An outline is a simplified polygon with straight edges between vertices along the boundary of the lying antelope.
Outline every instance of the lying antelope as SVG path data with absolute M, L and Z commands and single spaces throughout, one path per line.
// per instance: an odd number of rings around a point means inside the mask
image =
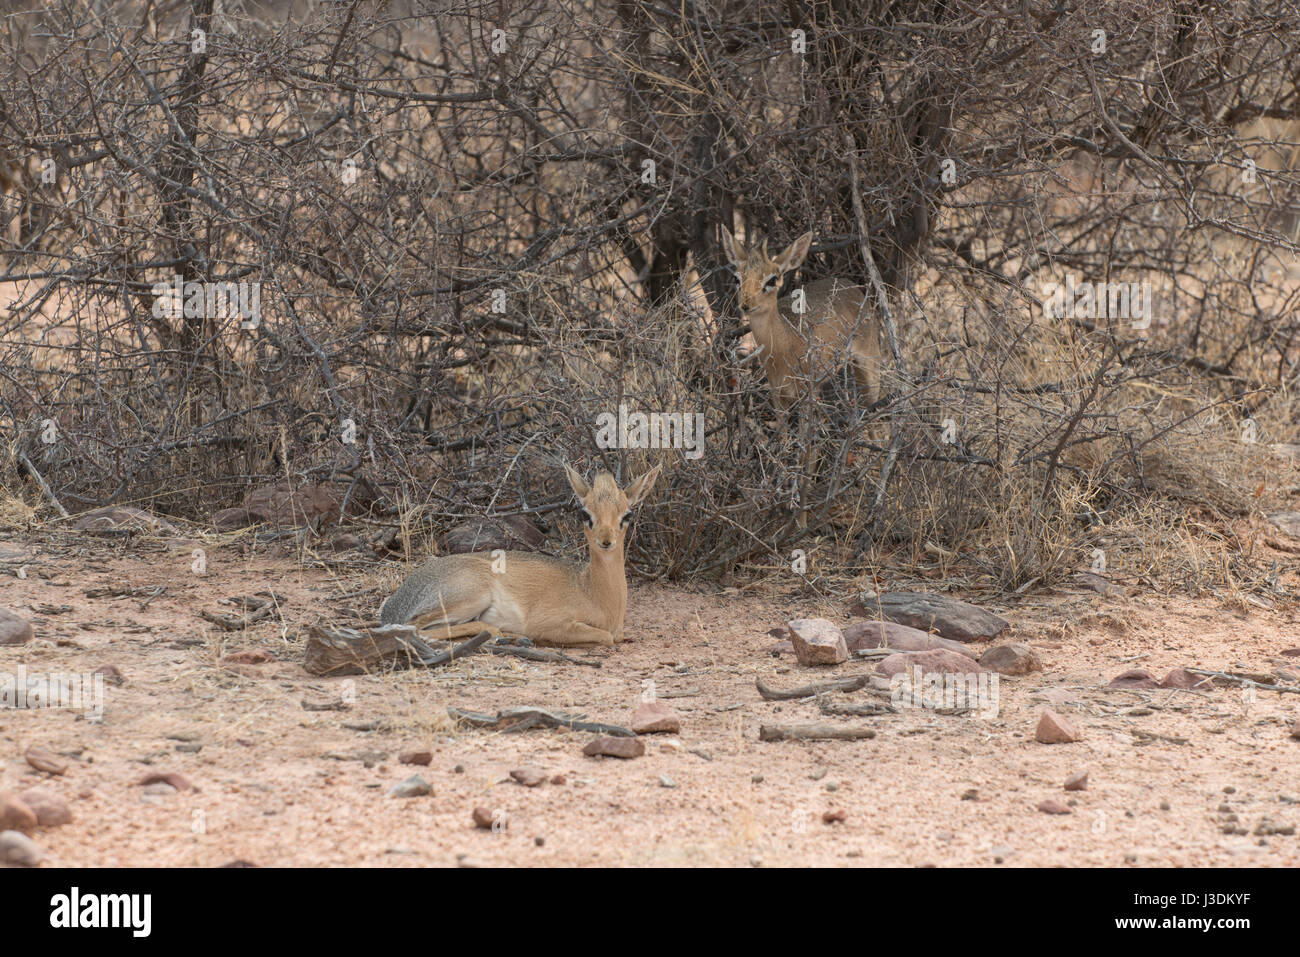
M 774 258 L 768 256 L 766 239 L 756 247 L 737 250 L 733 235 L 724 227 L 722 233 L 723 249 L 738 274 L 740 307 L 760 350 L 760 357 L 776 407 L 783 412 L 803 392 L 809 391 L 849 360 L 865 406 L 873 404 L 879 396 L 882 355 L 882 328 L 874 312 L 864 307 L 865 290 L 835 278 L 818 280 L 803 287 L 805 311 L 796 313 L 791 296 L 778 299 L 777 292 L 784 275 L 804 263 L 812 240 L 811 231 L 799 237 Z
M 482 630 L 526 636 L 539 643 L 558 645 L 612 645 L 622 639 L 627 596 L 623 549 L 632 509 L 646 496 L 661 469 L 657 466 L 621 490 L 610 473 L 599 473 L 590 485 L 565 463 L 567 476 L 585 514 L 589 559 L 584 565 L 532 552 L 469 553 L 434 558 L 418 567 L 380 607 L 382 624 L 414 623 L 436 638 L 450 639 L 477 634 Z

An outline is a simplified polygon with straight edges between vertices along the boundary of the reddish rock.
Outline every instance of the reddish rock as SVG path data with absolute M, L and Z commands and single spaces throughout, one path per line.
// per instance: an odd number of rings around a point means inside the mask
M 0 609 L 0 646 L 14 646 L 26 643 L 34 637 L 33 627 L 25 618 L 5 609 Z
M 337 492 L 324 486 L 312 485 L 295 486 L 287 480 L 282 480 L 273 486 L 264 486 L 250 492 L 246 498 L 245 505 L 250 517 L 255 521 L 270 525 L 292 527 L 302 525 L 320 527 L 338 521 L 341 500 Z
M 1298 740 L 1300 740 L 1300 719 L 1295 719 L 1290 722 L 1289 729 L 1291 738 Z
M 551 785 L 562 786 L 566 784 L 567 780 L 566 776 L 562 774 L 558 774 L 551 778 Z
M 962 642 L 985 641 L 995 637 L 1009 627 L 1009 622 L 976 606 L 944 595 L 914 592 L 894 592 L 862 597 L 850 607 L 850 613 L 874 619 L 881 619 L 909 626 L 925 632 L 936 632 L 942 637 Z
M 860 621 L 847 624 L 842 631 L 850 652 L 885 647 L 899 652 L 922 651 L 944 649 L 968 655 L 972 654 L 963 643 L 927 633 L 915 628 L 893 622 L 879 621 Z
M 356 535 L 348 533 L 344 533 L 335 536 L 331 543 L 331 547 L 336 552 L 342 552 L 361 548 L 363 544 L 361 539 Z
M 63 775 L 70 765 L 67 761 L 50 751 L 45 749 L 32 746 L 28 748 L 24 756 L 27 763 L 33 768 L 39 771 L 56 776 Z
M 843 633 L 831 622 L 824 618 L 791 620 L 787 624 L 792 636 L 792 643 L 795 655 L 801 665 L 810 666 L 837 665 L 848 660 L 849 654 Z
M 431 764 L 432 758 L 432 752 L 429 750 L 411 750 L 400 753 L 398 758 L 400 763 L 410 765 L 427 766 Z
M 1072 809 L 1066 805 L 1053 799 L 1047 799 L 1038 804 L 1037 808 L 1040 812 L 1053 815 L 1067 815 L 1073 813 Z
M 496 819 L 493 810 L 479 806 L 474 808 L 472 812 L 472 818 L 476 828 L 492 830 Z M 500 827 L 504 828 L 508 827 L 508 821 L 502 816 Z
M 909 667 L 919 667 L 923 673 L 968 674 L 981 674 L 984 670 L 976 660 L 968 655 L 942 649 L 930 651 L 899 653 L 890 655 L 879 662 L 875 669 L 876 673 L 889 677 L 906 672 Z
M 588 756 L 604 756 L 625 759 L 635 758 L 645 754 L 645 745 L 639 738 L 633 737 L 611 736 L 601 736 L 588 743 L 583 749 L 583 753 Z
M 834 809 L 823 813 L 822 818 L 823 823 L 828 825 L 836 823 L 842 823 L 846 820 L 847 816 L 846 812 L 842 809 Z
M 538 786 L 547 780 L 547 774 L 537 767 L 531 766 L 527 766 L 510 771 L 510 776 L 517 782 L 524 786 L 532 788 Z
M 440 539 L 441 550 L 447 554 L 457 554 L 490 551 L 497 549 L 527 551 L 535 551 L 544 544 L 544 535 L 524 516 L 512 515 L 485 518 L 451 528 Z
M 1064 791 L 1081 791 L 1087 789 L 1089 773 L 1085 770 L 1072 773 L 1067 778 L 1064 784 Z
M 1046 744 L 1063 743 L 1072 743 L 1081 740 L 1081 735 L 1079 730 L 1071 721 L 1049 709 L 1045 709 L 1041 714 L 1035 733 L 1035 737 L 1038 742 Z
M 676 713 L 659 699 L 647 702 L 641 702 L 633 713 L 629 727 L 637 734 L 662 733 L 680 733 L 680 720 Z
M 42 788 L 32 788 L 20 793 L 18 797 L 35 814 L 39 827 L 54 827 L 72 822 L 72 813 L 67 803 L 60 796 Z
M 980 665 L 987 670 L 994 671 L 1004 675 L 1016 676 L 1042 670 L 1043 665 L 1032 649 L 1025 643 L 1011 643 L 990 648 L 979 658 Z
M 1207 678 L 1193 674 L 1182 668 L 1174 668 L 1159 683 L 1159 687 L 1166 689 L 1190 689 L 1196 687 L 1203 682 L 1209 682 Z
M 1294 657 L 1300 657 L 1300 648 L 1290 648 L 1280 652 L 1281 656 Z
M 213 513 L 208 521 L 214 526 L 221 531 L 243 528 L 255 524 L 256 520 L 247 508 L 237 507 L 222 509 Z
M 1155 688 L 1159 686 L 1154 678 L 1147 671 L 1140 669 L 1130 669 L 1113 678 L 1108 684 L 1108 688 L 1138 690 Z
M 190 784 L 186 778 L 177 772 L 153 772 L 136 781 L 138 786 L 147 786 L 161 783 L 170 785 L 178 791 L 193 790 L 197 792 L 199 789 Z
M 0 791 L 0 830 L 15 831 L 30 835 L 38 825 L 38 817 L 34 810 L 30 807 L 16 794 Z

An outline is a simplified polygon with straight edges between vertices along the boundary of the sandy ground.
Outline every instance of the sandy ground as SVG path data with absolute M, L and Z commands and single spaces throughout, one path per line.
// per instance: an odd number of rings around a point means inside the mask
M 107 688 L 102 721 L 54 709 L 0 710 L 0 789 L 17 791 L 39 784 L 71 802 L 73 823 L 36 833 L 51 865 L 255 865 L 991 865 L 1018 866 L 1297 865 L 1300 836 L 1256 834 L 1262 819 L 1282 827 L 1300 825 L 1300 742 L 1289 737 L 1285 722 L 1300 716 L 1300 695 L 1239 691 L 1117 691 L 1105 684 L 1128 667 L 1144 667 L 1158 678 L 1179 665 L 1254 671 L 1300 670 L 1300 658 L 1279 656 L 1300 643 L 1290 612 L 1232 613 L 1211 602 L 1148 595 L 1108 599 L 1083 590 L 1034 596 L 1016 606 L 980 601 L 1014 623 L 1003 639 L 1029 642 L 1046 670 L 1002 681 L 996 719 L 912 709 L 877 718 L 822 718 L 814 701 L 764 702 L 754 679 L 783 687 L 871 670 L 870 661 L 812 670 L 770 653 L 769 629 L 792 617 L 822 615 L 846 624 L 846 593 L 831 601 L 795 597 L 778 582 L 723 592 L 634 585 L 625 642 L 614 650 L 579 652 L 602 668 L 477 656 L 439 671 L 317 679 L 302 670 L 303 624 L 322 618 L 341 621 L 352 608 L 370 616 L 399 573 L 356 558 L 331 568 L 305 566 L 291 553 L 207 544 L 207 574 L 192 573 L 191 542 L 8 536 L 0 539 L 0 604 L 33 620 L 38 638 L 24 647 L 0 649 L 0 672 L 86 673 L 113 664 L 127 681 Z M 522 704 L 572 710 L 598 722 L 626 723 L 649 681 L 682 718 L 679 736 L 646 736 L 646 756 L 626 761 L 582 755 L 589 733 L 539 730 L 511 734 L 453 728 L 446 707 L 485 711 Z M 873 725 L 877 738 L 859 741 L 761 743 L 760 723 L 819 720 Z M 279 594 L 283 618 L 229 633 L 200 618 L 200 611 L 231 612 L 220 600 L 269 588 Z M 1039 745 L 1034 732 L 1043 694 L 1084 730 L 1079 744 Z M 22 758 L 32 744 L 63 754 L 72 765 L 61 778 L 38 774 Z M 178 772 L 198 789 L 154 795 L 138 782 L 153 772 Z M 433 785 L 430 797 L 387 797 L 386 789 L 416 772 Z M 223 654 L 266 649 L 278 660 L 231 670 L 218 664 Z M 527 788 L 510 780 L 509 771 L 531 764 L 564 781 Z M 86 597 L 97 586 L 168 587 L 157 597 Z M 508 822 L 504 831 L 477 830 L 470 817 L 477 806 Z M 1088 790 L 1065 793 L 1062 782 L 1080 769 L 1090 773 Z M 429 767 L 401 765 L 399 752 L 430 749 Z M 306 711 L 304 702 L 348 701 L 346 711 Z M 1053 816 L 1036 809 L 1047 798 L 1066 804 L 1073 813 Z M 839 810 L 846 819 L 826 825 L 821 815 Z M 875 701 L 859 691 L 836 700 Z

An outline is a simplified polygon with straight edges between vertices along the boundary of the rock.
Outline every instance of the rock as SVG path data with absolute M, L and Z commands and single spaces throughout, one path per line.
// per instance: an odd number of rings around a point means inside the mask
M 1041 714 L 1035 733 L 1035 737 L 1038 742 L 1046 744 L 1063 743 L 1072 743 L 1081 740 L 1081 735 L 1078 729 L 1071 721 L 1049 709 L 1045 709 Z
M 534 766 L 526 766 L 510 771 L 511 778 L 525 787 L 536 787 L 543 783 L 547 780 L 548 775 L 540 769 Z
M 18 797 L 36 816 L 39 827 L 55 827 L 72 822 L 72 813 L 67 803 L 59 795 L 42 788 L 32 788 L 20 793 Z
M 164 781 L 157 781 L 144 786 L 142 794 L 151 797 L 168 797 L 179 793 L 178 789 L 172 785 Z
M 544 542 L 544 536 L 526 517 L 518 515 L 489 517 L 453 527 L 441 537 L 440 543 L 443 553 L 452 554 L 491 551 L 495 549 L 529 551 L 536 551 Z
M 97 534 L 111 533 L 119 530 L 160 534 L 173 534 L 177 530 L 164 520 L 140 509 L 124 506 L 109 506 L 90 511 L 81 516 L 73 525 L 74 530 Z
M 656 700 L 640 703 L 633 713 L 629 726 L 636 734 L 665 733 L 680 733 L 680 720 L 676 713 L 663 702 Z
M 34 637 L 33 627 L 26 619 L 6 609 L 0 608 L 0 646 L 14 646 L 27 643 Z
M 557 774 L 551 778 L 551 784 L 557 786 L 562 786 L 567 783 L 567 779 L 565 775 L 561 774 Z
M 361 548 L 363 544 L 360 538 L 354 534 L 346 533 L 342 533 L 334 537 L 331 543 L 331 548 L 336 552 L 342 552 Z
M 126 680 L 123 674 L 115 665 L 110 664 L 97 667 L 92 675 L 103 675 L 105 683 L 120 687 L 124 684 Z
M 1089 772 L 1085 770 L 1075 772 L 1069 775 L 1064 784 L 1064 791 L 1081 791 L 1087 789 L 1088 783 Z
M 43 857 L 43 853 L 35 843 L 25 835 L 13 830 L 0 831 L 0 861 L 14 866 L 35 867 Z
M 1090 572 L 1080 572 L 1075 575 L 1075 580 L 1079 583 L 1106 597 L 1115 598 L 1125 597 L 1127 593 L 1126 589 L 1104 577 Z
M 1203 682 L 1209 682 L 1210 679 L 1190 673 L 1182 668 L 1174 668 L 1159 683 L 1159 687 L 1166 689 L 1191 689 Z
M 1130 669 L 1113 678 L 1108 684 L 1109 688 L 1138 690 L 1155 688 L 1159 686 L 1154 678 L 1147 671 L 1140 669 Z
M 1292 538 L 1300 538 L 1300 512 L 1290 511 L 1286 511 L 1270 514 L 1268 517 L 1270 522 L 1282 532 Z
M 791 633 L 794 652 L 800 664 L 806 666 L 837 665 L 848 660 L 849 655 L 844 636 L 838 627 L 826 619 L 795 619 L 786 623 Z
M 189 783 L 186 778 L 177 772 L 153 772 L 138 780 L 136 785 L 147 787 L 151 785 L 161 783 L 169 785 L 179 791 L 195 790 L 196 792 L 200 790 Z
M 426 796 L 430 794 L 432 790 L 431 786 L 420 775 L 415 775 L 398 783 L 388 790 L 387 796 L 399 798 L 410 798 Z
M 52 775 L 59 776 L 64 774 L 69 766 L 69 762 L 48 750 L 32 746 L 28 748 L 24 756 L 27 763 L 36 770 Z
M 850 622 L 842 631 L 850 652 L 884 647 L 901 652 L 942 649 L 970 655 L 970 651 L 962 643 L 927 633 L 915 628 L 893 622 L 875 621 Z
M 766 652 L 773 655 L 790 654 L 794 652 L 793 642 L 786 640 L 775 642 L 766 648 Z
M 842 809 L 836 809 L 827 811 L 822 814 L 822 822 L 828 825 L 836 823 L 841 823 L 845 821 L 847 817 L 846 812 Z
M 0 830 L 15 831 L 30 835 L 38 825 L 38 818 L 34 810 L 27 805 L 18 795 L 8 792 L 0 791 Z
M 601 736 L 590 741 L 583 749 L 584 756 L 604 756 L 625 759 L 635 758 L 645 754 L 645 745 L 638 737 L 630 737 Z
M 479 806 L 474 808 L 472 812 L 472 818 L 476 827 L 482 829 L 493 829 L 496 822 L 496 816 L 492 810 L 484 807 Z M 508 827 L 508 821 L 503 814 L 498 829 L 504 829 Z
M 913 592 L 893 592 L 859 599 L 849 610 L 853 614 L 874 619 L 883 619 L 912 627 L 926 632 L 935 631 L 942 637 L 962 642 L 991 640 L 1009 627 L 1009 622 L 977 606 L 938 594 Z
M 314 485 L 293 486 L 288 480 L 282 480 L 273 486 L 264 486 L 251 491 L 246 498 L 245 506 L 252 520 L 274 526 L 296 527 L 302 525 L 322 527 L 340 519 L 341 500 L 337 492 L 324 486 Z
M 260 649 L 255 649 L 231 653 L 221 658 L 220 663 L 226 664 L 258 665 L 273 662 L 277 660 L 270 652 Z
M 989 648 L 979 659 L 979 664 L 984 668 L 1001 674 L 1014 676 L 1027 674 L 1034 671 L 1042 670 L 1043 665 L 1032 649 L 1025 643 L 1012 643 Z
M 919 667 L 923 673 L 970 674 L 982 674 L 984 670 L 976 660 L 968 655 L 941 649 L 930 651 L 898 653 L 890 655 L 878 662 L 875 669 L 876 673 L 887 677 L 906 672 L 909 667 Z
M 1040 812 L 1053 815 L 1067 815 L 1073 813 L 1072 809 L 1058 801 L 1051 799 L 1042 801 L 1038 804 L 1037 808 Z
M 661 774 L 659 777 L 659 783 L 661 787 L 668 789 L 676 788 L 676 784 L 670 776 L 666 774 Z
M 239 529 L 253 525 L 257 521 L 247 508 L 237 507 L 222 509 L 213 513 L 209 520 L 213 526 L 222 531 Z
M 1291 721 L 1289 725 L 1290 737 L 1296 740 L 1300 740 L 1300 719 L 1296 719 Z
M 1300 648 L 1291 648 L 1280 651 L 1280 655 L 1290 657 L 1300 657 Z
M 412 750 L 399 753 L 398 759 L 400 763 L 408 765 L 427 766 L 431 764 L 432 758 L 432 751 L 425 749 L 423 750 Z

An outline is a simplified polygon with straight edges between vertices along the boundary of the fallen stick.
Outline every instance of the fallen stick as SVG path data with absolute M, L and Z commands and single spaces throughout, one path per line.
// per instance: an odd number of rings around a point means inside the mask
M 764 742 L 787 741 L 850 740 L 870 739 L 876 737 L 877 732 L 871 728 L 848 726 L 838 726 L 810 723 L 802 724 L 770 725 L 760 725 L 759 740 Z
M 437 652 L 419 637 L 415 629 L 406 625 L 390 625 L 359 630 L 345 627 L 333 628 L 313 624 L 308 630 L 309 635 L 303 663 L 303 668 L 313 675 L 344 675 L 368 673 L 382 664 L 398 667 L 436 667 L 473 653 L 492 637 L 492 632 L 485 630 L 454 648 Z
M 761 677 L 756 679 L 756 687 L 760 695 L 766 700 L 791 700 L 816 696 L 827 692 L 860 690 L 868 683 L 870 675 L 855 676 L 857 677 L 836 679 L 831 681 L 808 685 L 792 689 L 775 689 L 766 685 Z
M 553 728 L 564 727 L 571 730 L 592 732 L 621 737 L 633 737 L 636 733 L 625 727 L 581 720 L 577 717 L 534 707 L 517 707 L 498 711 L 496 715 L 468 711 L 448 706 L 447 713 L 454 720 L 477 728 L 510 732 L 541 728 Z
M 1187 667 L 1183 670 L 1193 674 L 1236 682 L 1245 686 L 1253 686 L 1259 690 L 1294 693 L 1300 693 L 1300 687 L 1281 685 L 1260 681 L 1257 677 L 1253 676 L 1232 673 L 1199 669 Z
M 62 518 L 69 518 L 70 514 L 62 505 L 49 485 L 39 471 L 25 454 L 19 450 L 17 456 L 18 460 L 23 469 L 36 483 L 44 496 L 56 510 Z
M 206 620 L 215 624 L 227 631 L 244 630 L 250 625 L 270 616 L 273 611 L 273 605 L 269 602 L 253 612 L 245 615 L 221 615 L 210 612 L 205 609 L 200 611 L 200 616 Z

